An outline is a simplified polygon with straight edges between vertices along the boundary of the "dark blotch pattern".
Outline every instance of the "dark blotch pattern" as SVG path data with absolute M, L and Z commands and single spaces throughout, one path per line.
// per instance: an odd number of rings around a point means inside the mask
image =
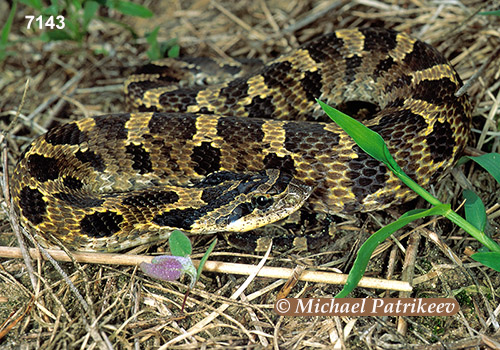
M 83 185 L 82 181 L 74 177 L 70 176 L 66 176 L 63 180 L 63 183 L 66 188 L 73 190 L 78 190 L 82 188 L 83 186 Z
M 310 101 L 315 101 L 315 99 L 320 97 L 321 93 L 322 85 L 321 75 L 319 71 L 312 72 L 306 71 L 304 77 L 301 81 L 301 84 L 306 94 L 307 99 Z
M 228 189 L 232 186 L 232 183 L 230 183 L 226 185 L 220 185 L 212 187 L 208 187 L 204 189 L 202 193 L 201 198 L 205 203 L 208 203 L 213 204 L 215 200 L 216 202 L 222 196 L 226 194 Z M 234 194 L 235 192 L 231 193 Z
M 175 209 L 168 212 L 164 214 L 156 215 L 153 220 L 154 223 L 163 226 L 172 227 L 182 229 L 188 231 L 191 229 L 192 224 L 205 213 L 201 211 L 193 208 L 189 208 L 185 209 Z
M 50 180 L 56 180 L 59 176 L 59 169 L 58 162 L 55 158 L 47 157 L 37 154 L 33 154 L 28 157 L 27 162 L 27 166 L 29 170 L 30 175 L 38 180 L 38 181 L 43 182 Z
M 149 63 L 147 64 L 142 66 L 137 69 L 134 73 L 135 74 L 157 74 L 161 76 L 165 75 L 166 71 L 168 71 L 167 67 L 160 65 L 158 65 L 153 63 Z M 152 87 L 156 87 L 159 85 L 153 81 L 144 81 L 145 83 L 147 82 L 152 84 L 151 88 Z M 171 81 L 176 82 L 174 81 L 179 81 L 170 76 Z
M 221 136 L 225 140 L 226 140 L 231 144 L 231 140 L 235 140 L 235 144 L 240 143 L 244 144 L 247 140 L 253 142 L 257 143 L 262 142 L 264 137 L 264 133 L 262 130 L 262 126 L 264 122 L 260 120 L 251 120 L 249 119 L 241 120 L 237 118 L 232 118 L 228 117 L 226 118 L 219 118 L 217 125 L 217 135 Z
M 267 192 L 269 194 L 278 194 L 284 192 L 293 178 L 294 177 L 290 174 L 284 171 L 280 171 L 278 179 L 277 179 L 273 185 Z
M 132 195 L 123 199 L 123 204 L 128 206 L 137 207 L 155 207 L 167 204 L 171 204 L 175 203 L 179 200 L 179 196 L 176 192 L 172 191 L 145 191 L 144 193 Z
M 127 139 L 127 130 L 125 127 L 126 122 L 130 119 L 130 114 L 112 114 L 110 115 L 98 116 L 94 118 L 97 127 L 100 131 L 101 135 L 109 139 Z
M 242 203 L 235 207 L 234 209 L 229 215 L 221 217 L 222 218 L 217 219 L 217 223 L 222 224 L 228 224 L 238 220 L 252 213 L 254 209 L 253 206 L 248 203 Z
M 317 39 L 303 45 L 302 48 L 308 51 L 311 57 L 315 62 L 319 63 L 323 63 L 336 58 L 340 57 L 339 50 L 343 45 L 343 40 L 336 37 L 335 33 L 331 33 L 326 35 L 322 36 Z
M 109 237 L 120 230 L 120 224 L 123 220 L 123 216 L 117 213 L 109 211 L 104 212 L 97 212 L 93 214 L 86 215 L 80 222 L 81 233 L 95 238 Z
M 88 150 L 84 152 L 78 150 L 75 154 L 75 157 L 83 163 L 90 163 L 90 164 L 96 171 L 100 171 L 101 172 L 105 170 L 105 163 L 101 156 L 93 152 L 93 151 Z
M 379 51 L 387 52 L 394 49 L 397 44 L 396 38 L 397 36 L 397 32 L 391 30 L 375 28 L 363 28 L 359 30 L 365 37 L 364 46 L 363 50 L 370 52 L 374 50 Z
M 347 82 L 345 83 L 350 83 L 354 81 L 356 77 L 356 74 L 357 70 L 361 65 L 362 61 L 362 57 L 356 55 L 351 57 L 345 58 L 346 66 L 345 74 L 343 79 Z
M 212 186 L 216 186 L 228 181 L 237 181 L 245 179 L 249 177 L 249 174 L 245 173 L 236 173 L 229 171 L 221 171 L 212 173 L 197 183 L 192 186 L 198 188 L 204 188 Z M 230 187 L 232 184 L 227 185 Z
M 194 147 L 192 152 L 191 159 L 195 164 L 194 169 L 198 174 L 202 175 L 206 175 L 213 172 L 217 171 L 220 167 L 221 153 L 219 149 L 215 148 L 208 142 L 203 142 L 200 146 Z
M 198 92 L 203 88 L 194 88 L 190 89 L 179 89 L 163 93 L 159 98 L 159 102 L 165 112 L 186 112 L 189 106 L 197 104 L 196 99 Z
M 360 202 L 367 196 L 374 193 L 383 187 L 384 187 L 385 183 L 388 178 L 387 169 L 382 163 L 374 159 L 369 156 L 357 146 L 352 149 L 358 154 L 358 158 L 349 161 L 348 165 L 351 170 L 346 173 L 349 179 L 351 179 L 353 183 L 351 189 L 353 193 Z
M 225 98 L 225 105 L 230 108 L 234 107 L 239 101 L 248 96 L 248 89 L 249 87 L 245 79 L 236 79 L 229 83 L 227 87 L 222 88 L 220 91 L 220 96 Z
M 294 162 L 290 155 L 286 155 L 285 157 L 279 157 L 274 153 L 270 153 L 265 157 L 264 161 L 264 165 L 265 169 L 279 169 L 284 171 L 295 176 L 296 172 Z
M 69 123 L 52 129 L 48 131 L 45 135 L 45 141 L 53 145 L 75 145 L 80 144 L 88 140 L 86 133 L 81 132 L 78 127 L 76 123 Z
M 306 124 L 294 122 L 289 122 L 284 125 L 285 134 L 285 138 L 284 147 L 289 151 L 294 153 L 306 149 L 305 144 L 307 143 L 306 138 L 315 137 L 319 142 L 325 140 L 321 139 L 327 135 L 334 135 L 325 132 L 323 124 Z
M 150 156 L 148 152 L 144 148 L 142 144 L 136 145 L 131 144 L 126 146 L 126 153 L 131 156 L 133 161 L 132 168 L 136 170 L 141 174 L 149 173 L 153 170 Z
M 392 91 L 394 89 L 400 89 L 406 87 L 410 85 L 412 81 L 412 77 L 408 75 L 399 75 L 396 80 L 390 84 L 387 88 L 388 92 Z
M 458 88 L 456 84 L 452 82 L 449 78 L 444 78 L 437 81 L 435 80 L 424 80 L 419 83 L 415 88 L 415 92 L 411 98 L 423 100 L 430 103 L 438 105 L 442 104 L 446 101 L 443 99 L 451 99 L 454 94 Z
M 427 125 L 425 120 L 422 116 L 415 114 L 409 110 L 399 110 L 387 114 L 382 117 L 378 125 L 373 126 L 369 129 L 379 133 L 386 142 L 390 143 L 394 149 L 406 149 L 413 138 L 417 137 L 418 131 L 424 129 Z M 411 163 L 409 164 L 410 168 L 414 170 Z M 411 169 L 404 169 L 407 171 Z
M 81 195 L 76 195 L 68 193 L 61 192 L 54 194 L 54 197 L 66 203 L 72 207 L 81 209 L 86 208 L 98 207 L 105 203 L 103 199 Z
M 285 61 L 282 62 L 278 62 L 268 65 L 262 74 L 262 75 L 267 86 L 271 88 L 286 88 L 288 82 L 287 78 L 288 72 L 292 71 L 292 66 L 291 62 Z
M 197 133 L 196 126 L 196 121 L 197 115 L 189 113 L 184 114 L 170 113 L 154 113 L 148 125 L 150 133 L 162 135 L 167 134 L 173 130 L 175 130 L 177 138 L 190 140 Z
M 25 187 L 21 189 L 19 197 L 19 206 L 22 211 L 22 215 L 30 222 L 34 225 L 37 225 L 44 221 L 44 216 L 46 213 L 47 203 L 43 199 L 43 194 L 36 189 L 32 189 L 29 187 Z
M 259 96 L 254 97 L 249 105 L 245 106 L 245 110 L 248 114 L 248 117 L 253 118 L 261 118 L 268 119 L 273 118 L 273 114 L 275 109 L 273 102 L 272 96 L 268 96 L 264 98 L 262 98 Z
M 447 62 L 445 58 L 432 47 L 420 41 L 416 41 L 412 51 L 405 56 L 404 62 L 408 65 L 410 69 L 415 70 L 421 70 L 426 69 L 438 64 L 446 64 Z
M 427 142 L 430 146 L 430 150 L 434 161 L 438 162 L 452 158 L 453 153 L 453 149 L 456 143 L 453 136 L 453 131 L 449 123 L 445 121 L 444 123 L 436 122 L 434 125 L 433 131 L 427 136 Z
M 378 63 L 375 70 L 374 71 L 374 76 L 377 77 L 381 76 L 383 72 L 384 73 L 387 72 L 395 63 L 392 57 L 389 57 L 389 58 L 382 60 Z

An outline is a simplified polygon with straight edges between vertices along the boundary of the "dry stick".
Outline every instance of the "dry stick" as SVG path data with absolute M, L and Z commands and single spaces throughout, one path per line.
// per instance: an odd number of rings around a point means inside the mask
M 229 18 L 237 24 L 246 30 L 255 37 L 259 40 L 263 41 L 267 39 L 267 36 L 258 31 L 253 28 L 236 16 L 229 11 L 223 6 L 216 1 L 212 0 L 210 3 L 218 10 Z
M 168 349 L 169 346 L 174 344 L 186 338 L 196 334 L 200 332 L 211 322 L 227 309 L 230 305 L 229 303 L 225 303 L 220 306 L 216 310 L 206 317 L 201 321 L 196 324 L 189 330 L 185 333 L 169 341 L 160 347 L 159 350 L 163 350 Z M 270 254 L 272 246 L 272 244 L 270 244 L 268 249 L 264 256 L 257 266 L 254 266 L 254 270 L 249 276 L 243 284 L 231 295 L 230 299 L 235 300 L 240 296 L 257 275 L 260 269 L 262 269 Z
M 63 93 L 63 92 L 67 90 L 72 86 L 77 83 L 81 80 L 83 76 L 83 72 L 78 72 L 76 75 L 63 85 L 59 91 L 59 93 L 57 94 L 52 95 L 49 99 L 40 105 L 31 113 L 26 117 L 27 121 L 32 121 L 33 118 L 40 113 L 46 109 L 52 103 L 59 98 Z
M 329 5 L 325 8 L 309 15 L 293 24 L 285 28 L 282 32 L 285 33 L 290 33 L 302 28 L 322 17 L 332 10 L 344 4 L 344 1 L 335 1 Z
M 260 5 L 268 22 L 272 28 L 276 33 L 279 33 L 280 29 L 279 25 L 278 25 L 274 19 L 274 18 L 264 0 L 259 0 Z
M 500 56 L 500 46 L 479 69 L 471 76 L 468 80 L 455 94 L 456 97 L 459 97 L 466 93 L 466 92 L 470 87 L 479 77 L 488 66 L 496 59 Z
M 81 263 L 127 265 L 134 266 L 144 262 L 151 262 L 153 256 L 103 253 L 85 252 L 71 252 L 74 260 Z M 204 267 L 204 271 L 232 274 L 247 275 L 254 273 L 258 268 L 254 265 L 229 263 L 213 261 L 207 261 Z M 300 277 L 300 280 L 309 282 L 333 284 L 345 284 L 348 275 L 319 271 L 309 271 L 305 270 Z M 359 284 L 360 287 L 380 289 L 388 289 L 396 291 L 412 291 L 411 285 L 407 282 L 396 281 L 363 277 Z M 280 279 L 288 279 L 294 270 L 288 268 L 270 267 L 263 267 L 258 274 L 259 277 L 264 277 Z M 11 247 L 0 247 L 0 257 L 11 258 L 21 258 L 19 248 Z M 62 261 L 72 261 L 63 251 L 54 249 L 48 249 L 47 251 L 55 260 Z M 36 249 L 30 249 L 30 253 L 33 258 L 41 258 Z M 194 260 L 193 262 L 197 267 L 200 261 Z
M 410 236 L 408 246 L 406 252 L 402 270 L 401 280 L 410 282 L 414 280 L 415 271 L 416 259 L 418 255 L 418 246 L 420 241 L 421 235 L 417 232 L 413 232 Z M 399 316 L 397 323 L 397 329 L 400 334 L 406 335 L 408 325 L 406 319 L 403 317 Z M 399 295 L 400 298 L 406 298 L 410 297 L 410 292 L 400 292 Z

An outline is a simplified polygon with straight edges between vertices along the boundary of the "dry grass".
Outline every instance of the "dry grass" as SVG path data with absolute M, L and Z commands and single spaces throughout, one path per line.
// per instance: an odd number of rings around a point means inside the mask
M 230 298 L 246 279 L 235 275 L 207 273 L 187 299 L 186 314 L 178 314 L 186 288 L 180 283 L 162 283 L 146 278 L 133 267 L 63 263 L 62 267 L 83 297 L 80 301 L 49 262 L 32 260 L 34 278 L 30 280 L 24 261 L 17 259 L 2 259 L 0 271 L 0 320 L 7 322 L 0 329 L 7 330 L 0 348 L 83 348 L 150 349 L 169 346 L 174 349 L 218 348 L 245 349 L 273 348 L 278 349 L 333 348 L 334 344 L 348 348 L 434 349 L 499 348 L 499 274 L 473 263 L 467 256 L 480 246 L 443 219 L 425 222 L 421 227 L 408 228 L 383 245 L 369 267 L 368 275 L 412 282 L 414 290 L 409 294 L 357 288 L 355 297 L 378 296 L 404 297 L 449 296 L 456 292 L 462 311 L 453 317 L 378 317 L 282 318 L 273 313 L 272 308 L 281 281 L 256 277 L 236 299 Z M 315 36 L 339 28 L 375 25 L 405 31 L 435 46 L 449 58 L 465 82 L 486 62 L 490 61 L 468 90 L 474 107 L 474 129 L 468 152 L 499 151 L 500 58 L 500 18 L 475 15 L 478 10 L 494 10 L 494 1 L 467 0 L 461 1 L 333 1 L 285 0 L 223 2 L 219 0 L 145 2 L 156 14 L 153 19 L 122 18 L 116 13 L 102 14 L 127 22 L 141 35 L 160 24 L 160 41 L 178 37 L 184 55 L 272 58 Z M 26 81 L 31 80 L 17 121 L 5 136 L 8 158 L 2 159 L 2 173 L 12 169 L 23 148 L 34 137 L 55 124 L 89 115 L 122 111 L 121 83 L 127 74 L 146 61 L 144 40 L 135 41 L 122 27 L 112 23 L 94 22 L 83 46 L 66 42 L 44 44 L 32 39 L 36 35 L 26 29 L 25 15 L 33 14 L 29 8 L 19 5 L 11 39 L 20 41 L 14 48 L 18 54 L 1 63 L 0 90 L 0 125 L 3 130 L 12 122 L 21 102 Z M 335 267 L 345 272 L 349 268 L 356 248 L 369 234 L 402 213 L 405 208 L 393 208 L 388 211 L 358 216 L 356 222 L 346 225 L 320 254 L 293 253 L 284 257 L 274 253 L 267 261 L 268 265 L 293 268 L 299 264 L 330 271 Z M 481 195 L 489 214 L 490 231 L 498 242 L 500 225 L 499 186 L 482 170 L 468 166 L 463 174 L 460 170 L 433 188 L 439 197 L 457 207 L 461 201 L 461 182 L 469 183 Z M 334 295 L 340 288 L 328 284 L 299 282 L 290 296 L 325 297 Z M 10 225 L 6 203 L 3 199 L 0 215 L 0 245 L 18 246 Z M 259 264 L 260 256 L 237 255 L 221 243 L 213 259 Z M 198 238 L 196 252 L 202 252 L 207 238 Z M 3 9 L 0 18 L 5 22 L 7 10 Z M 95 53 L 104 48 L 110 55 Z M 454 260 L 447 251 L 447 247 L 453 251 Z M 174 340 L 187 333 L 183 340 Z

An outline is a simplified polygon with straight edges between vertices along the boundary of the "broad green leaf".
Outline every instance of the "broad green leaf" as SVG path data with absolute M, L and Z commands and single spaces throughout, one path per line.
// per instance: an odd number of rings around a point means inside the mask
M 478 195 L 472 191 L 468 190 L 464 190 L 463 195 L 466 200 L 464 207 L 466 220 L 475 226 L 479 231 L 484 232 L 487 220 L 487 217 L 484 205 Z
M 484 252 L 482 253 L 476 253 L 471 256 L 472 259 L 485 265 L 493 269 L 498 272 L 500 272 L 500 252 Z
M 412 215 L 405 214 L 395 221 L 379 230 L 367 239 L 358 252 L 357 257 L 351 270 L 348 276 L 346 284 L 342 290 L 334 298 L 344 298 L 357 286 L 365 271 L 371 256 L 376 247 L 396 231 L 413 221 L 424 217 L 436 215 L 443 215 L 451 210 L 449 204 L 440 204 L 430 209 L 416 212 L 414 210 Z
M 473 160 L 481 166 L 492 175 L 500 185 L 500 154 L 496 153 L 489 153 L 481 156 L 475 157 L 465 156 L 460 158 L 457 165 L 463 164 L 469 160 Z
M 174 230 L 170 235 L 169 240 L 169 245 L 172 255 L 177 256 L 186 257 L 192 253 L 192 248 L 191 243 L 189 239 L 185 234 L 178 230 Z
M 204 255 L 200 261 L 197 271 L 197 275 L 196 282 L 199 278 L 203 270 L 204 265 L 214 248 L 217 243 L 217 239 L 215 238 L 211 245 L 208 248 Z

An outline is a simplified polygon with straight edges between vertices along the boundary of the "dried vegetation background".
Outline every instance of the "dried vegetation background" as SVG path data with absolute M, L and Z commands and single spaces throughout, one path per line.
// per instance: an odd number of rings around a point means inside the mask
M 444 220 L 428 220 L 398 233 L 397 237 L 383 244 L 369 267 L 369 276 L 409 281 L 415 286 L 411 294 L 358 288 L 354 297 L 445 297 L 455 295 L 461 306 L 461 313 L 451 317 L 337 317 L 281 318 L 271 310 L 281 282 L 263 278 L 255 278 L 237 301 L 229 298 L 246 278 L 241 276 L 206 273 L 188 299 L 184 316 L 178 313 L 186 287 L 178 283 L 162 283 L 149 279 L 133 267 L 61 263 L 89 307 L 87 312 L 52 265 L 45 261 L 31 261 L 35 279 L 30 279 L 23 259 L 0 259 L 0 316 L 1 348 L 87 349 L 198 349 L 334 349 L 500 349 L 499 318 L 500 309 L 499 294 L 500 280 L 498 274 L 473 262 L 467 255 L 481 247 Z M 477 15 L 478 11 L 499 10 L 496 1 L 467 0 L 433 1 L 376 1 L 250 0 L 234 1 L 208 0 L 143 2 L 155 13 L 155 18 L 144 20 L 105 10 L 100 15 L 128 23 L 140 36 L 136 41 L 123 27 L 112 22 L 93 21 L 82 46 L 69 42 L 42 43 L 35 38 L 40 34 L 27 30 L 24 16 L 33 14 L 30 8 L 19 5 L 11 35 L 17 54 L 0 63 L 0 127 L 3 131 L 11 124 L 20 105 L 26 81 L 31 81 L 18 119 L 5 136 L 8 158 L 2 160 L 1 172 L 12 171 L 17 159 L 30 140 L 56 124 L 81 117 L 125 110 L 120 87 L 128 73 L 147 61 L 144 34 L 161 25 L 159 41 L 178 38 L 182 55 L 196 56 L 273 58 L 320 34 L 340 28 L 364 26 L 381 26 L 407 32 L 437 47 L 454 65 L 465 82 L 483 68 L 468 90 L 474 109 L 474 128 L 468 150 L 470 154 L 499 150 L 500 58 L 500 21 L 498 17 Z M 336 238 L 324 246 L 320 253 L 292 252 L 285 255 L 273 253 L 266 264 L 292 268 L 303 264 L 309 269 L 348 271 L 356 250 L 368 235 L 400 215 L 406 208 L 393 208 L 383 212 L 357 216 L 355 221 L 338 230 Z M 485 172 L 469 165 L 458 170 L 432 189 L 439 197 L 457 207 L 461 204 L 461 187 L 468 184 L 481 195 L 489 214 L 489 231 L 498 242 L 500 237 L 499 187 Z M 289 296 L 328 297 L 340 291 L 338 286 L 299 282 Z M 239 254 L 220 242 L 212 259 L 257 264 L 262 256 Z M 6 202 L 2 197 L 0 216 L 0 245 L 18 247 L 10 225 Z M 224 303 L 229 306 L 215 319 L 184 339 L 179 338 Z M 9 3 L 1 3 L 0 23 L 5 23 L 9 9 Z M 208 238 L 196 238 L 196 253 L 202 252 Z M 423 202 L 413 202 L 411 206 L 424 206 Z

